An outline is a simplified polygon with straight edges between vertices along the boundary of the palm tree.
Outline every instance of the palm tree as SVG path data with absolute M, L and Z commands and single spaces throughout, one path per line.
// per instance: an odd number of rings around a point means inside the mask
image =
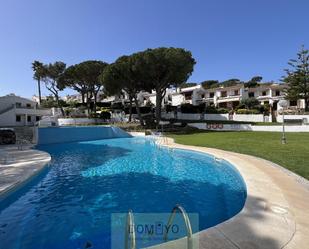
M 38 88 L 39 100 L 39 104 L 41 104 L 41 87 L 40 82 L 42 78 L 44 75 L 44 67 L 43 63 L 40 62 L 35 60 L 32 64 L 32 68 L 34 72 L 33 78 L 36 80 L 37 80 Z

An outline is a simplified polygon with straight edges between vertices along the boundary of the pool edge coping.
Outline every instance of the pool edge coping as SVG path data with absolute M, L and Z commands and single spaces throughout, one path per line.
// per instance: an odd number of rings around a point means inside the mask
M 29 174 L 23 175 L 19 174 L 16 178 L 19 178 L 12 183 L 8 186 L 3 189 L 0 189 L 0 201 L 4 200 L 12 194 L 20 189 L 29 183 L 33 179 L 38 176 L 47 168 L 51 160 L 51 156 L 49 153 L 34 148 L 35 145 L 31 145 L 26 148 L 27 149 L 19 150 L 17 148 L 13 149 L 16 146 L 3 146 L 4 150 L 10 150 L 9 155 L 14 158 L 16 157 L 18 152 L 23 152 L 35 154 L 39 154 L 42 158 L 33 162 L 29 160 L 21 162 L 13 162 L 9 164 L 1 164 L 0 167 L 14 167 L 15 171 L 20 167 L 31 167 Z M 19 164 L 24 164 L 20 166 L 16 166 Z

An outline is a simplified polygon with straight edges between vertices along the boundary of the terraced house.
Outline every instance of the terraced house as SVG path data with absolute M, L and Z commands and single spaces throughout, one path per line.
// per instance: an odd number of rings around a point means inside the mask
M 205 89 L 200 85 L 195 86 L 186 88 L 179 89 L 179 91 L 171 94 L 172 98 L 172 105 L 177 106 L 182 104 L 187 103 L 194 105 L 198 105 L 202 103 L 206 103 L 208 105 L 213 105 L 217 107 L 222 108 L 234 109 L 243 99 L 251 98 L 255 98 L 263 105 L 268 103 L 271 107 L 275 111 L 281 108 L 278 105 L 278 101 L 285 98 L 285 90 L 287 86 L 283 84 L 273 83 L 265 83 L 253 88 L 248 88 L 243 84 L 238 84 L 233 86 L 223 87 L 223 86 L 215 88 Z M 304 100 L 292 101 L 288 101 L 288 109 L 304 109 Z

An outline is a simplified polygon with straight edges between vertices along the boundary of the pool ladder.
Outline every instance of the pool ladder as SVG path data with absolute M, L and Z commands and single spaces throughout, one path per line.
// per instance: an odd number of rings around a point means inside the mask
M 168 220 L 167 227 L 170 227 L 175 217 L 176 212 L 178 211 L 181 213 L 184 220 L 187 232 L 187 248 L 189 249 L 193 249 L 193 245 L 192 232 L 191 224 L 187 213 L 183 207 L 178 204 L 172 209 L 171 214 Z M 125 235 L 125 249 L 137 249 L 136 248 L 134 221 L 133 214 L 132 210 L 129 210 L 127 216 L 126 226 Z M 167 242 L 168 236 L 168 232 L 166 228 L 163 237 L 164 242 Z M 132 246 L 129 248 L 129 244 Z M 130 240 L 129 242 L 129 238 L 130 236 Z
M 126 226 L 125 231 L 125 249 L 130 249 L 128 248 L 135 249 L 136 249 L 135 231 L 134 224 L 134 219 L 132 210 L 129 210 L 127 216 Z M 130 237 L 130 242 L 129 240 Z M 130 243 L 130 248 L 129 246 Z

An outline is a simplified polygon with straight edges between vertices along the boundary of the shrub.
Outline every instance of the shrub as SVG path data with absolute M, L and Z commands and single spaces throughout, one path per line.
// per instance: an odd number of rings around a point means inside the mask
M 111 117 L 111 113 L 107 111 L 103 111 L 101 112 L 99 117 L 102 119 L 110 119 Z
M 243 99 L 240 104 L 245 106 L 246 109 L 257 109 L 261 106 L 260 105 L 259 101 L 255 98 L 246 98 L 248 99 Z
M 250 109 L 252 110 L 244 109 L 238 109 L 236 112 L 236 114 L 260 114 L 260 111 L 256 109 Z
M 217 113 L 222 114 L 229 113 L 229 109 L 223 108 L 219 108 L 218 110 L 217 108 Z
M 181 112 L 184 113 L 203 113 L 205 109 L 205 104 L 200 104 L 202 105 L 195 106 L 191 104 L 182 104 L 181 107 Z

